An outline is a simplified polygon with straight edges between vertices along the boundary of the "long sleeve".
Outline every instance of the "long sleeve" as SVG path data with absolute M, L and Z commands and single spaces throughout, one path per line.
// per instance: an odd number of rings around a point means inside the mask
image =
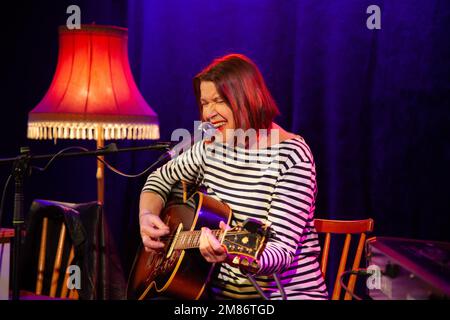
M 191 183 L 195 183 L 202 178 L 204 170 L 204 152 L 205 145 L 203 140 L 196 143 L 189 149 L 177 157 L 171 160 L 148 176 L 147 180 L 141 192 L 155 192 L 161 196 L 165 203 L 174 184 L 179 181 L 185 181 Z
M 308 220 L 312 219 L 315 204 L 316 184 L 315 167 L 313 161 L 302 161 L 298 160 L 291 164 L 280 176 L 277 181 L 270 206 L 267 220 L 271 222 L 271 229 L 273 233 L 273 237 L 269 239 L 260 257 L 260 269 L 257 273 L 261 275 L 268 275 L 285 271 L 291 264 L 301 240 L 304 229 L 307 224 Z
M 254 273 L 256 281 L 264 292 L 272 299 L 279 299 L 282 295 L 271 274 L 277 273 L 288 299 L 326 299 L 328 295 L 318 260 L 320 249 L 317 232 L 314 227 L 314 213 L 317 190 L 315 165 L 311 150 L 303 138 L 299 137 L 283 141 L 270 149 L 256 150 L 247 150 L 240 148 L 231 149 L 227 157 L 220 157 L 220 161 L 207 157 L 204 175 L 204 180 L 210 192 L 228 204 L 233 211 L 232 225 L 241 223 L 250 218 L 266 223 L 270 222 L 271 235 L 259 258 L 260 268 L 256 272 L 250 268 L 235 265 L 233 260 L 218 265 L 218 272 L 210 284 L 210 291 L 215 298 L 258 298 L 258 292 L 246 275 L 247 272 Z M 217 157 L 225 153 L 220 147 L 215 149 Z

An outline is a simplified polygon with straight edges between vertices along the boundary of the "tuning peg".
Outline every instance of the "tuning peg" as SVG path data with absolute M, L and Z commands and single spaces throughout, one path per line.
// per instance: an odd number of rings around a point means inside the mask
M 249 262 L 248 259 L 244 258 L 241 260 L 241 265 L 245 266 L 243 267 L 248 267 L 249 266 Z

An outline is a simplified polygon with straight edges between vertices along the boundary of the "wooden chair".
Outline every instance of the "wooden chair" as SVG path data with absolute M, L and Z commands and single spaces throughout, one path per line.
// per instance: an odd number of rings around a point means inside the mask
M 95 201 L 80 203 L 72 203 L 41 199 L 35 199 L 32 203 L 26 219 L 26 231 L 21 252 L 21 266 L 20 289 L 34 293 L 34 296 L 24 297 L 24 299 L 67 299 L 94 300 L 107 300 L 124 299 L 126 290 L 126 284 L 122 267 L 110 232 L 104 214 L 103 205 Z M 67 287 L 67 280 L 71 283 L 76 280 L 80 286 L 75 291 Z M 71 274 L 66 274 L 67 265 L 77 265 L 80 269 L 70 270 Z M 78 279 L 73 279 L 76 274 Z
M 351 270 L 355 270 L 359 268 L 362 255 L 364 248 L 366 237 L 366 233 L 372 232 L 374 223 L 372 219 L 350 221 L 340 220 L 336 220 L 314 219 L 315 227 L 318 233 L 325 233 L 325 238 L 322 250 L 321 269 L 324 278 L 326 279 L 326 274 L 330 247 L 331 235 L 334 234 L 341 234 L 345 235 L 345 239 L 340 259 L 339 266 L 335 280 L 331 300 L 340 300 L 342 288 L 339 282 L 340 276 L 346 269 L 347 262 L 351 241 L 352 235 L 359 235 L 359 239 Z M 349 291 L 353 293 L 357 276 L 355 275 L 350 275 L 347 286 Z M 346 300 L 351 300 L 353 296 L 347 291 L 344 298 Z
M 59 292 L 58 298 L 78 299 L 78 292 L 74 289 L 68 290 L 67 282 L 69 276 L 69 272 L 61 272 L 61 266 L 68 266 L 72 264 L 74 257 L 74 248 L 72 244 L 70 247 L 70 251 L 67 260 L 63 264 L 63 253 L 65 246 L 65 242 L 68 238 L 66 235 L 66 226 L 62 221 L 59 232 L 59 238 L 52 272 L 49 297 L 53 298 L 57 297 L 57 292 Z M 42 295 L 43 288 L 46 256 L 48 231 L 48 217 L 43 218 L 38 264 L 36 286 L 36 295 Z M 60 276 L 64 276 L 60 290 L 57 290 L 60 280 Z
M 21 299 L 69 299 L 78 300 L 78 294 L 76 289 L 69 290 L 67 284 L 70 273 L 66 272 L 68 266 L 72 264 L 74 260 L 74 247 L 71 243 L 70 237 L 67 233 L 67 229 L 65 224 L 61 218 L 50 218 L 46 215 L 42 219 L 42 225 L 40 234 L 39 253 L 37 259 L 36 282 L 34 292 L 30 292 L 29 289 L 21 290 Z M 30 272 L 34 273 L 31 266 L 26 266 L 26 272 Z M 57 243 L 51 243 L 53 239 L 57 239 Z M 52 249 L 56 248 L 56 252 Z

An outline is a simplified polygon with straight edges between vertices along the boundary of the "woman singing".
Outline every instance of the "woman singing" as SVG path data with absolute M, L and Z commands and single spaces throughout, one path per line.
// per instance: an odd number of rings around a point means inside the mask
M 181 180 L 195 183 L 200 181 L 207 190 L 207 194 L 228 204 L 233 212 L 231 226 L 250 217 L 271 224 L 272 234 L 260 256 L 257 270 L 252 270 L 252 275 L 268 299 L 282 299 L 282 294 L 272 275 L 277 274 L 288 299 L 327 299 L 328 295 L 318 262 L 320 248 L 313 222 L 317 189 L 314 159 L 310 149 L 302 137 L 286 131 L 272 121 L 279 111 L 256 65 L 248 57 L 238 54 L 231 54 L 215 60 L 194 78 L 194 89 L 202 120 L 212 123 L 217 129 L 213 141 L 199 141 L 190 149 L 157 170 L 149 176 L 141 193 L 139 217 L 142 240 L 146 250 L 158 250 L 165 245 L 157 239 L 169 233 L 169 229 L 159 217 L 173 185 Z M 226 251 L 208 228 L 203 228 L 200 240 L 200 252 L 207 261 L 217 265 L 208 287 L 209 298 L 217 299 L 255 299 L 261 297 L 246 275 L 248 271 L 231 263 Z M 222 223 L 221 228 L 229 228 Z

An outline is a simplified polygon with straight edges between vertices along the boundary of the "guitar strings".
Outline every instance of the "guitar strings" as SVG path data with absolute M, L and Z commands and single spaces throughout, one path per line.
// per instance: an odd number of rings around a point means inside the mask
M 175 235 L 165 236 L 159 238 L 159 241 L 164 242 L 172 240 L 175 238 L 176 234 Z M 202 232 L 200 230 L 197 230 L 193 231 L 183 231 L 179 234 L 185 233 L 189 233 L 194 234 L 197 236 L 197 235 Z M 227 232 L 227 235 L 237 235 L 245 233 L 246 232 L 238 231 L 233 231 L 231 232 Z M 217 230 L 212 230 L 213 233 L 218 233 Z M 220 232 L 221 234 L 222 230 L 219 230 Z M 191 235 L 193 236 L 195 235 Z

